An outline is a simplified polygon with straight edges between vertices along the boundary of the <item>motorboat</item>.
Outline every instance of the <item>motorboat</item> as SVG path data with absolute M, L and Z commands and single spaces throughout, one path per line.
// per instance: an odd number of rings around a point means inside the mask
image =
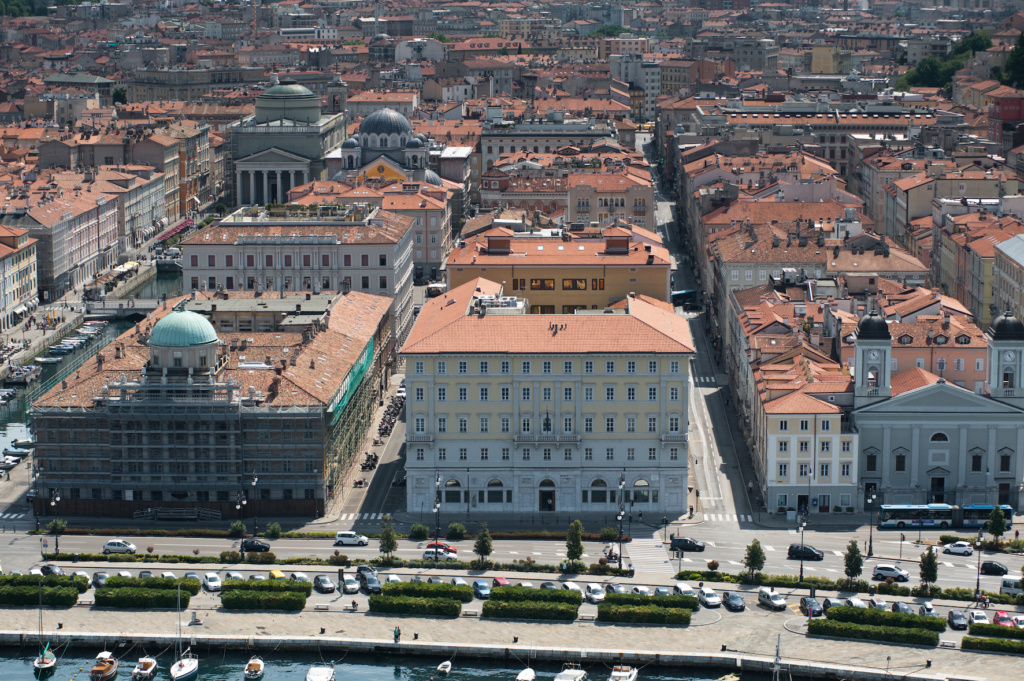
M 335 681 L 335 674 L 334 665 L 329 666 L 312 666 L 307 672 L 305 679 L 305 681 Z
M 615 665 L 610 673 L 608 681 L 636 681 L 638 674 L 638 670 L 637 668 L 625 665 Z
M 141 657 L 132 672 L 131 677 L 134 681 L 144 681 L 155 677 L 158 667 L 157 661 L 151 657 Z
M 443 662 L 439 664 L 437 668 L 437 672 L 445 674 L 449 674 L 452 668 L 452 664 L 450 660 Z
M 63 357 L 57 357 L 53 356 L 49 357 L 39 356 L 34 359 L 34 361 L 39 364 L 55 364 L 59 363 L 63 361 Z
M 32 448 L 35 446 L 35 442 L 31 439 L 24 438 L 22 439 L 15 439 L 12 444 L 13 447 L 23 449 L 28 448 Z
M 0 460 L 0 470 L 10 470 L 16 467 L 20 463 L 21 459 L 17 457 L 9 456 L 5 456 L 1 462 Z
M 264 662 L 261 657 L 253 656 L 245 666 L 244 673 L 245 678 L 254 680 L 262 678 L 264 671 Z
M 561 671 L 554 677 L 554 681 L 586 681 L 588 676 L 586 671 L 581 668 L 578 664 L 572 663 L 566 663 Z
M 14 447 L 10 447 L 3 450 L 3 455 L 13 457 L 19 458 L 23 458 L 31 454 L 33 452 L 31 450 Z
M 516 678 L 516 681 L 535 681 L 536 677 L 536 672 L 531 668 L 526 668 L 519 673 Z
M 90 681 L 108 681 L 116 676 L 118 668 L 118 661 L 110 651 L 102 651 L 95 659 L 89 674 Z

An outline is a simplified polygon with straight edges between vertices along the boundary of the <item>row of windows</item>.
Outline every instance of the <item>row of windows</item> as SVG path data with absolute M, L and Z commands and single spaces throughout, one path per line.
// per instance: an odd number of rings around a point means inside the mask
M 829 432 L 831 428 L 831 421 L 823 419 L 819 425 L 821 432 Z M 806 419 L 801 419 L 799 422 L 799 430 L 803 432 L 809 431 L 810 427 L 810 422 Z M 785 432 L 789 430 L 789 422 L 787 419 L 779 420 L 779 430 Z
M 491 433 L 491 416 L 478 416 L 478 433 L 487 434 Z M 548 415 L 540 420 L 539 428 L 541 433 L 554 433 L 555 421 Z M 426 416 L 415 416 L 413 420 L 414 434 L 426 434 Z M 469 417 L 461 416 L 455 418 L 458 434 L 469 434 Z M 617 432 L 638 433 L 638 417 L 628 416 L 625 419 L 625 430 Z M 668 417 L 668 432 L 675 434 L 680 433 L 681 417 L 672 415 Z M 575 434 L 575 422 L 573 416 L 564 416 L 562 430 L 562 434 Z M 533 420 L 531 416 L 523 416 L 520 423 L 520 434 L 530 434 L 533 430 Z M 441 434 L 448 434 L 448 416 L 438 416 L 436 420 L 436 433 Z M 511 416 L 501 416 L 498 420 L 499 433 L 511 433 Z M 595 433 L 594 416 L 584 416 L 583 421 L 583 433 Z M 609 416 L 604 419 L 604 433 L 616 433 L 616 417 Z M 658 416 L 647 416 L 647 433 L 658 433 Z
M 298 261 L 290 254 L 285 254 L 282 259 L 284 267 L 294 267 Z M 313 256 L 309 254 L 302 254 L 300 267 L 312 267 Z M 245 267 L 256 267 L 256 256 L 252 254 L 246 254 L 245 259 Z M 274 254 L 264 254 L 264 267 L 274 267 L 275 259 Z M 223 258 L 224 267 L 234 267 L 234 254 L 225 254 Z M 321 254 L 320 263 L 322 267 L 331 267 L 331 254 Z M 211 254 L 207 256 L 207 267 L 213 268 L 217 267 L 217 255 Z M 360 267 L 370 267 L 370 255 L 362 254 L 360 258 Z M 378 254 L 378 267 L 386 267 L 388 263 L 388 258 L 386 254 Z M 199 267 L 200 256 L 193 253 L 190 257 L 190 266 L 195 268 Z M 342 258 L 344 267 L 352 267 L 352 254 L 343 254 Z
M 236 283 L 238 290 L 254 290 L 260 282 L 256 277 L 250 276 L 246 278 L 245 282 L 232 276 L 227 276 L 222 279 L 225 290 L 236 290 Z M 307 276 L 301 278 L 297 277 L 285 276 L 283 280 L 283 290 L 287 291 L 298 290 L 312 290 L 315 278 Z M 371 276 L 360 276 L 360 290 L 371 290 Z M 209 291 L 216 290 L 219 282 L 217 277 L 211 276 L 205 281 Z M 378 279 L 378 290 L 388 290 L 388 276 L 380 275 Z M 323 289 L 334 290 L 331 285 L 331 277 L 325 275 L 320 282 Z M 192 290 L 200 290 L 201 277 L 193 276 L 190 280 Z M 276 285 L 273 277 L 267 277 L 265 283 L 266 289 L 273 290 Z M 352 283 L 348 276 L 343 279 L 348 280 L 351 287 Z
M 550 360 L 544 360 L 537 363 L 540 367 L 540 374 L 553 374 L 556 363 Z M 626 360 L 625 364 L 626 374 L 636 374 L 642 364 L 635 360 Z M 533 372 L 534 364 L 533 360 L 522 360 L 520 364 L 521 374 L 529 374 Z M 500 360 L 499 365 L 500 374 L 511 374 L 512 360 Z M 562 374 L 572 374 L 576 365 L 573 360 L 563 360 L 562 365 Z M 660 364 L 658 360 L 647 360 L 647 374 L 658 374 Z M 458 374 L 469 374 L 469 361 L 460 359 L 456 364 Z M 584 360 L 583 365 L 583 374 L 595 374 L 595 360 Z M 490 360 L 480 360 L 478 366 L 479 374 L 490 374 L 491 364 Z M 615 374 L 617 366 L 616 360 L 605 360 L 605 374 Z M 448 364 L 446 360 L 438 360 L 436 364 L 436 374 L 446 374 Z M 669 365 L 669 373 L 677 375 L 680 371 L 680 360 L 670 360 Z M 414 365 L 415 374 L 425 374 L 425 361 L 417 360 Z
M 486 402 L 490 400 L 491 389 L 489 385 L 482 385 L 478 387 L 479 401 Z M 540 388 L 539 395 L 542 401 L 553 401 L 554 388 L 545 386 Z M 441 402 L 447 401 L 448 391 L 448 386 L 439 384 L 436 388 L 436 401 Z M 469 401 L 469 388 L 465 386 L 460 386 L 456 389 L 457 401 Z M 658 401 L 658 385 L 649 385 L 646 392 L 648 401 Z M 625 388 L 625 401 L 637 401 L 637 387 L 629 386 Z M 500 401 L 509 401 L 511 396 L 511 386 L 499 386 L 499 393 Z M 584 386 L 582 390 L 584 402 L 594 401 L 594 386 Z M 571 402 L 574 398 L 574 386 L 563 386 L 562 391 L 562 399 Z M 605 386 L 605 401 L 616 401 L 616 386 Z M 533 391 L 531 386 L 521 386 L 521 400 L 530 401 L 533 397 Z M 425 387 L 415 387 L 413 391 L 414 401 L 423 401 L 425 397 Z M 669 389 L 669 400 L 678 402 L 680 395 L 680 388 L 672 385 Z
M 907 454 L 898 453 L 893 455 L 893 469 L 897 472 L 907 472 Z M 1012 454 L 1001 454 L 999 457 L 998 472 L 1003 473 L 1011 472 L 1012 462 Z M 971 457 L 971 472 L 984 472 L 983 463 L 985 455 L 981 454 L 973 454 Z M 875 472 L 878 470 L 878 455 L 874 453 L 870 453 L 866 455 L 865 464 L 866 471 Z
M 73 500 L 88 499 L 96 500 L 109 499 L 117 501 L 126 499 L 137 500 L 164 501 L 179 500 L 163 490 L 153 490 L 145 493 L 141 491 L 133 491 L 129 494 L 121 489 L 106 490 L 99 488 L 91 488 L 88 497 L 84 496 L 81 488 L 72 487 L 67 489 L 68 498 Z M 237 490 L 218 490 L 213 492 L 204 490 L 194 491 L 196 502 L 235 502 L 237 498 Z M 273 494 L 271 489 L 259 489 L 259 500 L 271 500 L 275 498 L 289 500 L 296 498 L 295 494 L 296 490 L 286 488 L 280 491 L 280 496 Z M 302 489 L 303 499 L 315 499 L 315 489 L 311 488 Z
M 542 448 L 540 452 L 542 460 L 551 461 L 556 454 L 553 448 Z M 479 461 L 488 461 L 490 454 L 489 448 L 484 447 L 475 453 Z M 463 461 L 469 460 L 469 448 L 459 448 L 457 452 L 458 460 Z M 500 460 L 505 461 L 511 460 L 511 448 L 505 447 L 500 449 Z M 588 447 L 583 449 L 583 460 L 588 461 L 594 460 L 594 448 Z M 647 449 L 647 460 L 653 461 L 658 459 L 658 448 L 652 447 Z M 611 461 L 615 460 L 616 451 L 614 447 L 607 447 L 605 451 L 605 460 Z M 672 446 L 669 450 L 669 460 L 676 462 L 679 458 L 679 449 Z M 568 461 L 573 460 L 573 449 L 566 448 L 561 452 L 563 460 Z M 425 448 L 417 448 L 415 452 L 416 461 L 424 461 L 426 457 Z M 447 461 L 447 448 L 439 448 L 437 452 L 437 461 Z M 626 461 L 636 460 L 636 448 L 626 448 Z M 532 452 L 530 448 L 523 448 L 521 452 L 522 460 L 531 461 Z
M 839 495 L 839 506 L 846 508 L 851 508 L 851 494 L 845 493 Z M 818 495 L 818 507 L 822 509 L 828 509 L 831 495 Z M 788 507 L 788 494 L 777 494 L 777 507 L 784 508 Z
M 804 453 L 810 451 L 809 441 L 805 440 L 798 440 L 798 452 Z M 789 441 L 782 440 L 778 444 L 778 453 L 784 454 L 789 452 Z M 831 441 L 826 440 L 819 443 L 821 453 L 831 453 Z M 841 441 L 841 451 L 845 453 L 851 451 L 851 441 Z
M 810 474 L 811 468 L 811 464 L 801 462 L 798 466 L 798 477 L 803 478 L 807 478 Z M 831 472 L 831 464 L 827 463 L 822 463 L 819 467 L 819 477 L 826 478 L 830 476 Z M 780 463 L 778 467 L 778 474 L 781 479 L 789 476 L 789 464 L 785 463 Z M 851 474 L 851 463 L 842 463 L 840 466 L 840 477 L 849 477 Z

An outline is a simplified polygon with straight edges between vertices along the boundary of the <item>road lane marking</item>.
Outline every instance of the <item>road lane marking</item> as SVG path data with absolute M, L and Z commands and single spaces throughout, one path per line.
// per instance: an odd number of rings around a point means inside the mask
M 837 550 L 832 550 L 833 555 L 838 556 L 843 556 L 843 554 L 841 551 Z
M 764 546 L 762 547 L 765 551 L 769 551 L 774 552 L 776 549 L 774 547 L 766 545 L 762 545 Z

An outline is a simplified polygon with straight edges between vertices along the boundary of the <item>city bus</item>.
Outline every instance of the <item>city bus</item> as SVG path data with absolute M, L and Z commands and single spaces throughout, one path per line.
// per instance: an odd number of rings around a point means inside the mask
M 879 527 L 934 527 L 938 528 L 961 527 L 981 528 L 986 524 L 994 505 L 975 504 L 962 507 L 946 504 L 934 503 L 922 505 L 881 505 Z M 1012 525 L 1013 511 L 1009 505 L 1001 505 L 1008 527 Z

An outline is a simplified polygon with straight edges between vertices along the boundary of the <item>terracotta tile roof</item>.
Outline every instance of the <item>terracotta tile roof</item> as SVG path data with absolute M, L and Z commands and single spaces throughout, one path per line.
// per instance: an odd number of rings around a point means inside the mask
M 839 406 L 813 397 L 801 391 L 792 393 L 783 397 L 770 401 L 764 405 L 764 412 L 771 414 L 837 414 L 843 412 Z
M 921 368 L 915 367 L 908 370 L 898 373 L 891 377 L 890 383 L 891 391 L 893 397 L 916 389 L 937 383 L 940 379 L 940 377 Z

